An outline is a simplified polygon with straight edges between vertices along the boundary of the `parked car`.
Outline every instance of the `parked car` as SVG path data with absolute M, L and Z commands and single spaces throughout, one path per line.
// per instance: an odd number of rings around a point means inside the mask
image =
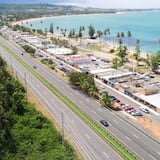
M 105 126 L 109 126 L 108 122 L 105 120 L 100 120 L 100 123 L 104 125 Z
M 117 99 L 115 96 L 111 96 L 111 97 L 113 101 Z
M 136 116 L 142 116 L 144 115 L 140 112 L 136 111 L 134 112 L 132 112 L 131 115 Z
M 135 107 L 129 106 L 125 108 L 125 111 L 132 110 L 130 109 L 135 109 L 133 108 Z
M 130 109 L 132 110 L 127 110 L 127 112 L 131 114 L 132 112 L 136 112 L 136 110 L 134 109 Z
M 122 107 L 120 108 L 126 109 L 124 108 L 131 106 L 128 104 L 124 104 L 120 106 Z
M 117 102 L 119 103 L 120 101 L 121 100 L 117 99 L 112 101 Z
M 139 107 L 140 110 L 148 114 L 150 113 L 148 109 L 144 107 Z

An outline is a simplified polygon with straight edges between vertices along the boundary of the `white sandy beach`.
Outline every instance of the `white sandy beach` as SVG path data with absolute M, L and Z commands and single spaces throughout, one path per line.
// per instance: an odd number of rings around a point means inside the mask
M 90 43 L 95 43 L 101 45 L 101 44 L 105 46 L 103 49 L 105 51 L 99 52 L 101 51 L 95 51 L 92 53 L 96 56 L 97 56 L 109 59 L 110 60 L 111 60 L 116 56 L 112 53 L 109 53 L 109 50 L 117 47 L 118 45 L 118 43 L 104 42 L 99 41 L 99 39 L 98 38 L 93 40 L 92 38 L 92 40 L 88 38 L 86 39 L 85 37 L 84 39 L 82 38 L 81 40 L 83 44 Z M 49 16 L 45 17 L 33 18 L 21 20 L 20 21 L 12 22 L 12 25 L 16 25 L 17 24 L 21 25 L 27 22 L 36 21 L 41 21 L 45 19 L 48 19 L 53 18 L 58 16 L 54 16 L 48 17 Z M 48 38 L 52 36 L 55 37 L 63 39 L 69 39 L 66 37 L 62 36 L 62 34 L 59 34 L 55 33 L 53 34 L 48 34 Z M 146 58 L 148 53 L 150 56 L 150 53 L 142 52 L 141 53 L 140 57 Z M 129 48 L 128 54 L 132 54 L 131 55 L 136 51 L 132 48 Z M 74 39 L 72 39 L 73 43 L 75 44 L 78 42 Z M 59 15 L 62 16 L 66 16 L 64 15 Z

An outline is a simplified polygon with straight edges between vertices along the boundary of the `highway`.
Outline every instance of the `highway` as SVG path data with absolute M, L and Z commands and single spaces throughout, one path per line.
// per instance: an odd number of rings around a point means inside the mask
M 105 142 L 96 134 L 78 117 L 66 106 L 38 80 L 28 71 L 22 66 L 2 48 L 0 48 L 0 53 L 2 56 L 7 62 L 15 70 L 18 77 L 23 77 L 29 87 L 38 97 L 42 102 L 48 111 L 56 118 L 57 122 L 61 125 L 62 121 L 62 112 L 63 114 L 63 119 L 64 123 L 63 123 L 65 134 L 68 138 L 68 135 L 73 141 L 76 145 L 86 160 L 102 160 L 106 159 L 111 160 L 121 160 L 122 158 Z M 2 39 L 0 38 L 1 43 Z
M 150 160 L 159 160 L 160 158 L 160 143 L 154 140 L 149 136 L 145 134 L 138 129 L 137 130 L 137 126 L 131 125 L 130 120 L 126 117 L 121 117 L 123 116 L 116 113 L 118 112 L 114 112 L 102 107 L 98 102 L 89 97 L 72 88 L 68 83 L 55 74 L 50 70 L 45 67 L 39 62 L 38 61 L 33 59 L 26 54 L 23 56 L 20 55 L 21 51 L 17 50 L 17 47 L 15 47 L 11 45 L 13 51 L 19 54 L 27 63 L 31 65 L 31 66 L 36 65 L 37 69 L 36 70 L 44 77 L 55 86 L 64 94 L 80 107 L 98 123 L 100 122 L 98 121 L 104 118 L 109 122 L 109 126 L 107 130 L 112 133 L 122 142 L 129 148 L 134 152 L 138 154 L 141 158 L 141 159 Z

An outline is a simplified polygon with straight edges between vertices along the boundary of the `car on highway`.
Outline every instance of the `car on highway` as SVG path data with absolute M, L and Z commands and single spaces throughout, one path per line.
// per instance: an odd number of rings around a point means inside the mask
M 100 120 L 100 123 L 104 125 L 105 126 L 109 126 L 108 122 L 107 121 L 103 119 L 104 120 Z
M 35 69 L 38 67 L 34 66 L 32 67 Z
M 142 106 L 143 107 L 139 107 L 139 109 L 145 113 L 149 114 L 150 113 L 148 109 Z

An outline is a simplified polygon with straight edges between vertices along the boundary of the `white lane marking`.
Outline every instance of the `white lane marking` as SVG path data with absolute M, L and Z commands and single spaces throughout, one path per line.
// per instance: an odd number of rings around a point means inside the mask
M 83 104 L 83 101 L 79 100 L 81 101 L 79 102 Z
M 88 101 L 90 100 L 86 99 L 87 102 L 90 102 Z
M 101 112 L 103 111 L 99 108 L 98 110 Z
M 96 113 L 93 109 L 92 112 L 96 114 Z
M 156 158 L 151 155 L 149 156 L 154 160 L 158 160 Z
M 120 123 L 115 120 L 112 120 L 117 124 L 118 124 Z
M 124 137 L 130 141 L 132 140 L 127 136 Z
M 90 136 L 86 134 L 85 135 L 89 140 L 90 138 Z
M 139 137 L 137 135 L 133 134 L 132 134 L 135 138 L 139 139 Z
M 105 152 L 103 152 L 104 155 L 108 158 L 109 158 L 109 155 Z
M 75 123 L 75 122 L 72 118 L 72 123 L 76 124 Z
M 156 152 L 159 154 L 160 156 L 160 152 Z

